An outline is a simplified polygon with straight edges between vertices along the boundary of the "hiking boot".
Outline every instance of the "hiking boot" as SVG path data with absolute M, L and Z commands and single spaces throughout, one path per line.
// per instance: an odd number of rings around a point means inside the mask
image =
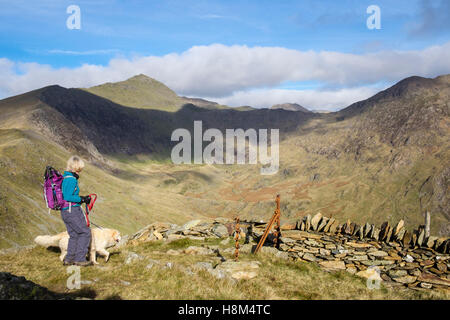
M 90 266 L 94 264 L 90 261 L 83 261 L 81 262 L 74 262 L 74 265 L 79 266 L 85 267 L 86 266 Z
M 64 266 L 69 266 L 74 264 L 74 262 L 64 260 L 63 263 Z

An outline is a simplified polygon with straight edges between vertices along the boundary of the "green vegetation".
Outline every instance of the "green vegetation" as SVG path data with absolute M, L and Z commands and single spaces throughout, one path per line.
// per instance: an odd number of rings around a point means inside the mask
M 279 172 L 271 176 L 260 176 L 259 165 L 175 165 L 171 163 L 168 142 L 171 130 L 170 124 L 188 128 L 196 117 L 205 112 L 211 124 L 222 124 L 224 112 L 241 126 L 250 125 L 259 126 L 272 115 L 258 111 L 244 111 L 238 117 L 230 111 L 199 111 L 185 110 L 181 118 L 172 117 L 166 112 L 121 108 L 83 91 L 51 87 L 0 101 L 0 248 L 31 244 L 35 235 L 56 233 L 65 229 L 57 212 L 48 214 L 42 196 L 42 176 L 46 165 L 51 165 L 62 171 L 69 156 L 76 152 L 90 161 L 80 180 L 82 193 L 97 193 L 99 198 L 91 218 L 96 224 L 117 229 L 127 235 L 155 221 L 165 221 L 180 224 L 196 218 L 208 219 L 220 216 L 234 218 L 237 214 L 242 219 L 268 220 L 273 211 L 275 194 L 281 194 L 282 223 L 293 222 L 308 214 L 321 213 L 336 218 L 341 224 L 348 219 L 360 224 L 368 221 L 378 225 L 387 220 L 392 224 L 403 218 L 409 231 L 423 223 L 423 209 L 431 209 L 431 232 L 435 235 L 449 235 L 448 190 L 449 129 L 447 77 L 435 82 L 436 89 L 428 91 L 428 86 L 390 97 L 388 89 L 374 100 L 368 100 L 343 112 L 311 117 L 292 124 L 293 112 L 277 110 L 278 124 L 286 126 L 281 131 Z M 173 91 L 153 79 L 140 75 L 123 82 L 94 87 L 97 94 L 126 105 L 171 108 L 178 99 Z M 82 137 L 76 129 L 76 118 L 69 118 L 72 108 L 79 112 L 92 110 L 93 125 L 89 129 L 90 138 Z M 421 187 L 428 178 L 431 182 L 430 200 L 420 206 Z M 100 154 L 96 147 L 121 144 L 120 148 Z M 115 127 L 112 119 L 119 121 L 125 117 L 127 127 Z M 69 109 L 67 115 L 56 111 L 65 106 Z M 44 91 L 54 99 L 41 99 Z M 116 112 L 109 118 L 104 116 L 108 110 Z M 152 129 L 137 137 L 144 127 Z M 142 118 L 142 122 L 135 126 L 135 121 Z M 108 93 L 117 95 L 108 98 Z
M 101 299 L 276 299 L 449 299 L 448 292 L 434 291 L 416 291 L 404 288 L 384 288 L 371 290 L 367 288 L 365 280 L 345 272 L 329 273 L 322 270 L 313 263 L 286 261 L 264 254 L 253 255 L 240 253 L 240 261 L 259 261 L 261 265 L 256 278 L 234 282 L 224 279 L 217 279 L 206 271 L 188 272 L 188 268 L 192 270 L 194 263 L 208 261 L 214 265 L 220 262 L 218 257 L 190 255 L 168 255 L 164 252 L 170 249 L 181 249 L 193 245 L 217 245 L 221 248 L 232 247 L 219 244 L 217 239 L 208 239 L 203 242 L 182 239 L 184 240 L 167 243 L 162 241 L 149 242 L 133 246 L 126 246 L 119 249 L 111 249 L 110 261 L 105 264 L 102 258 L 98 258 L 100 265 L 81 269 L 81 280 L 90 282 L 83 285 L 80 290 L 68 290 L 65 285 L 69 276 L 58 258 L 58 253 L 39 247 L 20 251 L 16 253 L 2 255 L 0 261 L 0 269 L 26 278 L 57 293 L 65 293 L 74 296 Z M 124 263 L 129 252 L 134 252 L 144 258 L 131 264 Z M 161 264 L 155 264 L 147 269 L 150 259 L 157 260 Z M 173 264 L 172 268 L 164 267 L 169 261 Z M 225 259 L 232 259 L 231 254 L 224 254 Z
M 173 91 L 162 83 L 145 75 L 141 74 L 124 81 L 113 83 L 108 83 L 85 89 L 86 91 L 105 98 L 121 105 L 137 108 L 161 110 L 173 112 L 179 110 L 182 105 L 189 103 L 195 104 L 201 107 L 220 109 L 228 107 L 204 100 L 198 99 L 191 99 L 179 96 Z

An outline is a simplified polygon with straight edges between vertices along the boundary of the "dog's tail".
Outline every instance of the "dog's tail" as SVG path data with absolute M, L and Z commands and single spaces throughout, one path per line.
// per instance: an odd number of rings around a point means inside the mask
M 52 246 L 57 247 L 59 246 L 59 242 L 61 238 L 61 234 L 50 236 L 52 235 L 45 235 L 37 236 L 34 240 L 34 242 L 41 246 L 43 246 L 47 248 Z

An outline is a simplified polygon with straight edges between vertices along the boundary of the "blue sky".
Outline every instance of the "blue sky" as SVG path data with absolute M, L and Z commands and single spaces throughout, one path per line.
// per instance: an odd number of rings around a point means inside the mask
M 408 75 L 434 76 L 450 72 L 450 68 L 446 53 L 450 39 L 450 1 L 402 1 L 361 0 L 327 1 L 248 1 L 167 1 L 108 1 L 100 0 L 86 1 L 44 0 L 38 1 L 0 0 L 0 71 L 4 71 L 0 79 L 0 98 L 55 83 L 70 87 L 88 86 L 108 81 L 123 80 L 135 73 L 144 73 L 166 83 L 179 94 L 201 96 L 232 105 L 268 106 L 274 102 L 297 102 L 311 108 L 336 109 L 368 96 Z M 381 30 L 369 30 L 366 25 L 367 17 L 366 8 L 374 3 L 381 9 Z M 66 8 L 73 3 L 81 8 L 81 30 L 68 30 Z M 373 60 L 385 69 L 373 76 L 362 75 L 373 71 L 373 67 L 360 67 L 358 60 L 365 66 Z M 398 64 L 394 59 L 399 59 L 401 70 L 391 70 Z M 286 76 L 277 73 L 277 69 L 285 71 Z M 277 66 L 277 60 L 287 62 Z M 316 67 L 311 67 L 312 60 Z

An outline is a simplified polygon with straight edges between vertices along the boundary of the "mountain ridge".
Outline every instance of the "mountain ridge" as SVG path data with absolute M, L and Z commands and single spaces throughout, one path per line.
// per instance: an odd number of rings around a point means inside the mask
M 272 211 L 274 194 L 281 193 L 283 201 L 283 221 L 289 222 L 319 211 L 342 220 L 349 219 L 356 222 L 369 218 L 376 223 L 403 218 L 408 226 L 421 224 L 424 209 L 432 211 L 432 229 L 434 234 L 446 235 L 450 234 L 449 169 L 449 118 L 450 75 L 444 75 L 434 79 L 408 78 L 369 98 L 351 105 L 343 110 L 324 114 L 286 111 L 282 109 L 264 109 L 206 108 L 187 103 L 172 111 L 125 106 L 83 89 L 49 86 L 0 100 L 0 189 L 6 190 L 7 198 L 0 196 L 0 221 L 0 246 L 6 247 L 26 243 L 41 230 L 53 231 L 62 230 L 63 225 L 57 218 L 48 219 L 41 197 L 40 185 L 44 167 L 49 164 L 61 168 L 69 154 L 78 153 L 89 161 L 84 187 L 100 195 L 98 222 L 129 233 L 156 219 L 181 223 L 198 217 L 235 216 L 237 212 L 243 218 L 269 219 Z M 204 129 L 216 128 L 222 131 L 228 128 L 278 128 L 280 132 L 280 169 L 274 176 L 259 176 L 259 167 L 250 165 L 212 166 L 174 165 L 170 162 L 171 132 L 178 127 L 192 130 L 194 120 L 202 120 Z

